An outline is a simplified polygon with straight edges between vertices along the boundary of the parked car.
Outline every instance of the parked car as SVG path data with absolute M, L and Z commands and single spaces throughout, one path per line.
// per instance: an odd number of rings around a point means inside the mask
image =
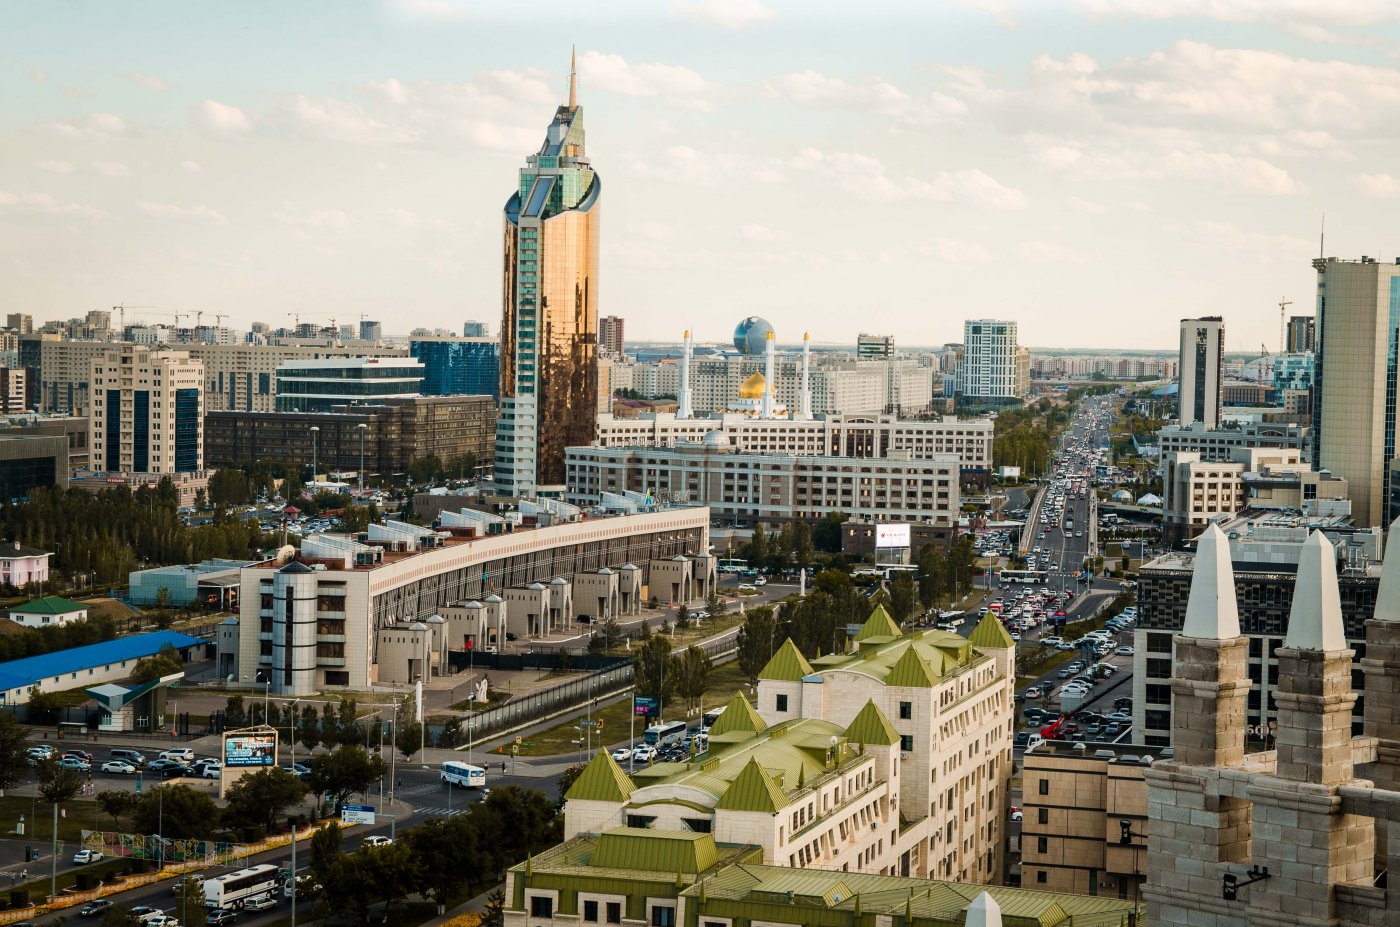
M 1115 652 L 1117 655 L 1126 656 L 1134 656 L 1134 649 L 1130 646 L 1123 646 L 1117 648 Z
M 244 901 L 244 908 L 247 910 L 257 911 L 268 910 L 276 907 L 277 903 L 275 896 L 271 894 L 258 896 Z
M 364 846 L 373 847 L 381 847 L 393 844 L 393 839 L 387 836 L 381 835 L 372 835 L 365 838 L 362 843 Z
M 174 916 L 163 914 L 159 914 L 145 919 L 145 927 L 180 927 L 179 921 Z
M 629 745 L 624 745 L 612 751 L 612 758 L 617 761 L 621 761 L 629 759 L 633 753 L 633 748 Z
M 83 772 L 90 770 L 90 764 L 78 757 L 65 757 L 60 760 L 58 765 L 62 769 L 73 770 Z
M 112 901 L 104 899 L 96 899 L 89 902 L 82 907 L 79 912 L 79 916 L 85 918 L 98 917 L 102 916 L 115 905 Z
M 211 779 L 216 779 L 220 778 L 222 771 L 222 764 L 215 762 L 201 765 L 197 768 L 198 776 L 202 778 Z
M 103 853 L 99 851 L 90 849 L 81 849 L 73 857 L 73 864 L 88 864 L 100 861 L 104 858 Z
M 195 757 L 194 751 L 190 748 L 186 747 L 184 748 L 175 748 L 164 750 L 159 754 L 159 758 L 173 760 L 188 764 L 194 761 Z
M 144 766 L 146 759 L 143 754 L 133 749 L 121 748 L 117 748 L 110 751 L 109 756 L 112 759 L 122 760 L 138 767 Z
M 1023 820 L 1023 812 L 1019 808 L 1012 806 L 1010 809 L 1010 820 L 1013 822 L 1019 822 Z
M 164 912 L 161 909 L 149 906 L 137 906 L 130 909 L 130 915 L 144 924 L 152 918 L 164 916 Z
M 64 757 L 76 757 L 90 764 L 93 762 L 93 755 L 85 751 L 77 749 L 72 749 L 64 752 Z
M 237 912 L 230 909 L 217 908 L 210 911 L 206 917 L 206 927 L 223 927 L 234 922 L 237 917 Z

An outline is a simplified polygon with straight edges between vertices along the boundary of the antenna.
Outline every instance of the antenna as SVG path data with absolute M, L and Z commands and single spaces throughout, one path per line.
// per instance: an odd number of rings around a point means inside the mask
M 1321 217 L 1320 239 L 1319 248 L 1319 259 L 1321 260 L 1325 259 L 1325 210 Z
M 1292 301 L 1282 297 L 1279 303 L 1280 315 L 1280 341 L 1279 354 L 1286 353 L 1286 347 L 1285 332 L 1286 328 L 1285 317 L 1286 307 L 1292 305 Z

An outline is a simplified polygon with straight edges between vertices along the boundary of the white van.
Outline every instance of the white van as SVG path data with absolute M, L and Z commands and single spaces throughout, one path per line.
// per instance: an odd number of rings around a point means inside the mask
M 187 764 L 191 762 L 195 759 L 195 752 L 190 748 L 174 748 L 162 751 L 159 755 L 159 759 L 164 759 L 171 760 Z
M 1025 750 L 1028 752 L 1045 742 L 1043 736 L 1038 733 L 1031 733 L 1028 738 Z

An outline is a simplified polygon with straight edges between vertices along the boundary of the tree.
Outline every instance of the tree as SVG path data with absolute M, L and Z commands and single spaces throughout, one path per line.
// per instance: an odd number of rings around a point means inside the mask
M 303 801 L 308 787 L 295 775 L 277 766 L 273 766 L 243 775 L 227 792 L 227 806 L 224 812 L 225 818 L 230 824 L 248 827 L 261 827 L 270 834 L 274 829 L 278 818 L 288 807 Z
M 37 683 L 31 690 L 29 698 L 26 703 L 27 716 L 30 722 L 40 724 L 53 724 L 57 722 L 59 713 L 63 706 L 63 701 L 57 693 L 43 691 Z
M 638 695 L 658 699 L 663 703 L 668 701 L 676 682 L 675 660 L 671 655 L 670 642 L 665 636 L 648 636 L 637 650 L 635 674 L 636 690 Z
M 367 753 L 363 748 L 357 745 L 341 745 L 329 753 L 308 759 L 310 774 L 306 779 L 307 784 L 316 794 L 329 796 L 332 807 L 339 807 L 353 793 L 367 791 L 371 783 L 383 775 L 387 766 L 380 756 Z
M 581 764 L 575 764 L 568 767 L 561 773 L 557 788 L 556 806 L 561 814 L 566 801 L 567 793 L 577 779 L 583 772 L 586 766 Z
M 439 915 L 444 913 L 449 900 L 469 884 L 477 869 L 473 859 L 477 852 L 474 828 L 469 825 L 467 816 L 442 819 L 430 819 L 420 826 L 412 828 L 407 834 L 406 843 L 417 864 L 414 887 L 424 894 L 431 895 L 437 905 Z
M 19 723 L 12 712 L 0 710 L 0 791 L 13 787 L 27 778 L 28 774 L 27 750 L 29 746 L 26 738 L 32 733 L 30 728 Z
M 945 591 L 946 569 L 945 559 L 941 550 L 933 545 L 927 545 L 921 551 L 918 562 L 919 566 L 918 591 L 921 604 L 927 609 L 935 608 L 941 601 Z
M 224 712 L 225 716 L 225 724 L 227 729 L 234 729 L 241 728 L 247 725 L 248 721 L 244 697 L 240 695 L 233 695 L 227 699 Z
M 133 811 L 137 801 L 135 793 L 117 790 L 105 790 L 98 793 L 96 797 L 97 803 L 102 812 L 112 817 L 114 830 L 119 829 L 122 818 L 128 815 Z
M 300 717 L 297 721 L 295 734 L 297 741 L 306 748 L 308 752 L 314 751 L 321 741 L 321 736 L 319 720 L 314 706 L 309 705 L 302 708 Z
M 916 591 L 914 575 L 908 571 L 898 571 L 891 578 L 889 588 L 890 603 L 893 616 L 897 622 L 902 623 L 908 620 L 912 614 L 916 595 Z
M 156 609 L 163 610 L 169 608 L 171 600 L 171 594 L 168 586 L 162 586 L 157 589 L 154 605 Z
M 685 602 L 681 602 L 677 608 L 676 626 L 679 630 L 689 626 L 690 618 L 690 611 Z
M 843 512 L 830 512 L 823 516 L 812 531 L 812 543 L 816 549 L 828 553 L 839 553 L 841 549 L 841 527 L 849 516 Z
M 45 802 L 52 804 L 61 804 L 74 798 L 81 790 L 83 782 L 76 770 L 61 768 L 54 754 L 38 762 L 36 769 L 39 794 Z
M 183 672 L 183 662 L 171 644 L 166 643 L 157 654 L 138 661 L 131 674 L 131 680 L 136 683 L 146 683 L 170 675 Z
M 491 891 L 487 897 L 483 910 L 479 927 L 504 927 L 505 898 L 502 890 L 498 888 Z
M 804 521 L 798 521 L 793 525 L 792 536 L 792 551 L 793 561 L 800 570 L 811 563 L 814 552 L 813 540 L 810 526 Z
M 218 828 L 219 810 L 211 796 L 182 785 L 161 785 L 141 795 L 132 814 L 132 825 L 137 833 L 155 834 L 174 839 L 208 839 Z
M 311 846 L 311 869 L 315 880 L 324 886 L 328 885 L 332 869 L 343 855 L 343 837 L 339 824 L 333 821 L 327 825 L 317 830 L 312 837 Z
M 710 614 L 712 618 L 718 618 L 725 614 L 727 610 L 727 603 L 723 597 L 719 595 L 718 590 L 712 587 L 706 598 L 706 609 Z
M 422 748 L 424 740 L 424 728 L 422 723 L 416 720 L 411 720 L 396 724 L 395 729 L 394 745 L 406 761 Z
M 751 685 L 756 685 L 759 673 L 771 658 L 781 640 L 777 635 L 777 623 L 771 607 L 759 607 L 748 611 L 737 635 L 737 658 L 740 669 Z
M 687 715 L 692 713 L 707 689 L 713 665 L 710 657 L 697 647 L 692 645 L 687 648 L 676 661 L 676 693 L 685 700 Z

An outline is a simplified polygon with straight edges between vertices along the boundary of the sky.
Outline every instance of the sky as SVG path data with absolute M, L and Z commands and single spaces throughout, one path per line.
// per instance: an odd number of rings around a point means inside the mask
M 7 0 L 0 4 L 0 308 L 62 319 L 125 303 L 129 320 L 170 321 L 174 312 L 224 314 L 225 323 L 382 320 L 386 334 L 500 319 L 503 205 L 566 92 L 570 46 L 576 46 L 589 157 L 603 182 L 600 313 L 625 317 L 628 339 L 676 340 L 687 326 L 703 341 L 726 341 L 738 320 L 755 313 L 771 320 L 781 341 L 853 342 L 858 332 L 891 333 L 905 346 L 960 341 L 965 318 L 1016 319 L 1024 345 L 1170 350 L 1181 317 L 1223 315 L 1229 351 L 1277 350 L 1280 300 L 1291 314 L 1311 313 L 1323 215 L 1329 256 L 1400 256 L 1400 4 L 1343 0 L 964 0 L 960 2 L 701 0 L 271 2 Z

